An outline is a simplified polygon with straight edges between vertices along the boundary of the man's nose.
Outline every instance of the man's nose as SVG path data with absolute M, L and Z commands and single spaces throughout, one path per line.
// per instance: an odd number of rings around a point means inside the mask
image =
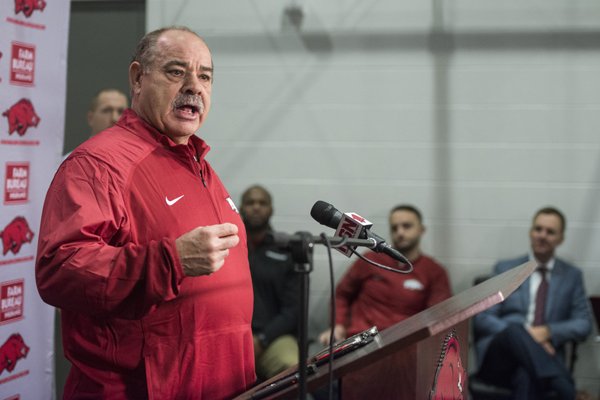
M 201 94 L 203 88 L 202 83 L 200 79 L 197 75 L 192 73 L 187 73 L 183 89 L 185 93 L 197 95 Z
M 113 110 L 111 114 L 111 119 L 113 123 L 117 122 L 119 120 L 121 113 L 117 110 Z

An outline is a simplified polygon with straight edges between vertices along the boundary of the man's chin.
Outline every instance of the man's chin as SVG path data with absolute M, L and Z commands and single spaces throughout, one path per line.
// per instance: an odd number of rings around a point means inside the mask
M 412 251 L 416 246 L 398 246 L 396 245 L 394 246 L 399 252 L 404 253 L 408 253 Z
M 550 250 L 546 248 L 542 249 L 535 249 L 533 250 L 534 256 L 538 259 L 543 259 L 541 260 L 549 259 L 551 258 L 553 254 L 553 250 Z
M 167 132 L 171 132 L 173 136 L 180 137 L 189 137 L 199 130 L 200 124 L 197 119 L 195 120 L 177 120 L 171 123 L 167 127 Z
M 268 223 L 253 223 L 250 221 L 245 221 L 245 226 L 247 231 L 250 232 L 259 232 L 267 230 L 269 226 Z

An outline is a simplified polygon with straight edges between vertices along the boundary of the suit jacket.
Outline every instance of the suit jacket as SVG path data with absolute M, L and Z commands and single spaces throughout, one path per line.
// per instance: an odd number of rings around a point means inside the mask
M 564 344 L 569 341 L 582 341 L 590 334 L 592 327 L 592 320 L 588 300 L 583 283 L 582 272 L 574 266 L 560 259 L 555 258 L 555 264 L 550 276 L 548 296 L 546 302 L 545 321 L 551 332 L 551 342 L 557 351 L 557 355 L 564 361 Z M 477 357 L 480 366 L 488 346 L 495 334 L 499 333 L 511 323 L 525 325 L 530 299 L 530 278 L 528 278 L 517 290 L 502 302 L 475 316 L 473 320 L 474 326 L 474 334 Z M 530 258 L 526 255 L 518 258 L 497 263 L 494 268 L 494 276 L 527 262 Z

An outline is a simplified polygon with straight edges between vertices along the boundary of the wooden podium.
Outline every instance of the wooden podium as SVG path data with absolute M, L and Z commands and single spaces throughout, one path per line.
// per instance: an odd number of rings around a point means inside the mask
M 333 364 L 333 376 L 341 380 L 341 400 L 356 399 L 404 399 L 469 398 L 467 388 L 469 320 L 472 316 L 504 300 L 526 280 L 536 267 L 535 262 L 528 262 L 466 290 L 379 333 L 372 342 L 334 360 Z M 266 387 L 298 371 L 296 366 L 284 372 L 240 395 L 236 399 L 255 399 Z M 328 383 L 329 367 L 326 363 L 306 378 L 309 392 Z M 264 398 L 271 399 L 292 399 L 297 397 L 298 385 L 294 383 Z

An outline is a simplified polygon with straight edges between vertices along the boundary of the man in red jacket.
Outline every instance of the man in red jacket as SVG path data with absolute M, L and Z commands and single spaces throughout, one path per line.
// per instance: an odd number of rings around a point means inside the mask
M 76 148 L 60 167 L 48 191 L 41 221 L 36 268 L 36 281 L 41 296 L 48 303 L 61 309 L 64 351 L 72 366 L 64 392 L 64 398 L 157 399 L 227 399 L 249 388 L 255 379 L 251 324 L 253 299 L 244 226 L 236 208 L 227 191 L 205 157 L 209 146 L 194 134 L 204 122 L 210 108 L 213 68 L 210 50 L 199 36 L 187 28 L 176 27 L 153 31 L 141 39 L 129 68 L 132 104 L 117 123 Z
M 393 208 L 389 213 L 390 232 L 394 247 L 402 253 L 414 265 L 414 270 L 408 274 L 395 273 L 375 267 L 360 259 L 352 265 L 337 285 L 335 297 L 336 307 L 336 316 L 334 330 L 334 338 L 336 342 L 375 326 L 381 331 L 450 297 L 451 289 L 446 271 L 438 262 L 422 253 L 420 247 L 420 240 L 425 231 L 421 213 L 416 207 L 409 205 L 400 205 Z M 413 387 L 415 358 L 414 347 L 405 353 L 398 353 L 397 357 L 369 367 L 370 373 L 361 372 L 344 376 L 342 390 L 344 399 L 387 398 L 386 385 L 380 384 L 381 377 L 391 370 L 398 370 L 396 385 L 402 385 L 405 378 L 407 383 L 405 387 Z M 400 263 L 381 253 L 368 252 L 365 257 L 381 264 L 392 267 L 403 268 Z M 320 335 L 321 344 L 329 344 L 331 330 L 328 329 Z

